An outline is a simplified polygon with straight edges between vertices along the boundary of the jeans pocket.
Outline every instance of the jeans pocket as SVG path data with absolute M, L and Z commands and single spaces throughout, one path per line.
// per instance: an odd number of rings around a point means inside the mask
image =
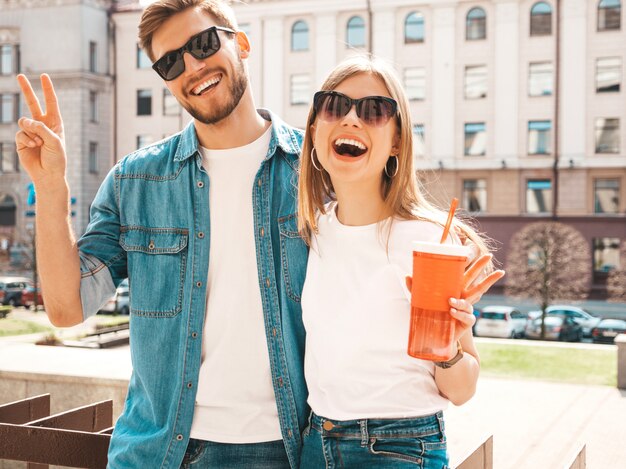
M 297 228 L 297 218 L 295 213 L 278 219 L 278 224 L 280 235 L 281 264 L 284 287 L 288 297 L 295 302 L 300 302 L 302 289 L 303 288 L 308 256 L 308 247 L 300 235 Z
M 121 230 L 120 245 L 127 252 L 130 287 L 130 311 L 132 315 L 151 317 L 174 317 L 182 310 L 187 253 L 188 229 L 166 228 L 128 227 L 124 226 Z
M 400 437 L 372 437 L 369 441 L 368 449 L 371 454 L 377 455 L 383 458 L 389 458 L 404 461 L 410 463 L 416 467 L 423 468 L 423 446 L 420 440 L 416 438 Z M 381 467 L 384 467 L 384 463 L 381 461 Z
M 189 443 L 181 464 L 181 469 L 187 469 L 194 464 L 198 462 L 203 455 L 206 448 L 206 443 L 200 440 L 190 439 Z

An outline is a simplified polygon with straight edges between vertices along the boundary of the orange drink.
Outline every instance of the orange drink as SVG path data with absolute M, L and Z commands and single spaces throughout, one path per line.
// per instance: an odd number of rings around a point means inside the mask
M 433 361 L 445 361 L 451 358 L 450 353 L 455 330 L 455 322 L 450 313 L 449 298 L 460 298 L 463 285 L 463 275 L 470 250 L 467 246 L 420 242 L 415 242 L 413 254 L 413 270 L 411 296 L 411 315 L 408 348 L 408 354 L 413 357 Z

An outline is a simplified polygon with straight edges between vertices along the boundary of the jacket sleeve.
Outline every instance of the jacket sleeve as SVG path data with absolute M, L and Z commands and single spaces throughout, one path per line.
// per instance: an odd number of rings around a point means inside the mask
M 96 314 L 98 311 L 115 292 L 116 287 L 127 275 L 127 264 L 126 253 L 120 245 L 119 180 L 116 176 L 119 170 L 119 165 L 115 165 L 106 177 L 98 191 L 90 208 L 90 220 L 85 232 L 78 242 L 81 271 L 81 280 L 80 293 L 84 319 Z

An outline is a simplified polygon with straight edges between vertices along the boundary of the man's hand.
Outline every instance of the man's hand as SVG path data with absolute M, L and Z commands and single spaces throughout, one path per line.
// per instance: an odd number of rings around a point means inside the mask
M 64 181 L 65 175 L 67 158 L 66 157 L 63 124 L 56 95 L 50 77 L 46 74 L 42 74 L 40 78 L 45 101 L 46 109 L 44 113 L 28 79 L 20 73 L 17 78 L 26 103 L 31 113 L 32 118 L 23 117 L 19 119 L 18 124 L 21 130 L 16 134 L 16 146 L 21 163 L 37 187 L 38 183 L 49 181 Z

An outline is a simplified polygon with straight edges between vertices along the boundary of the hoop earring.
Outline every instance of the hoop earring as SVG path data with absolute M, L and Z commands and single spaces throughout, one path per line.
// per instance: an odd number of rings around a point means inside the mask
M 385 173 L 390 179 L 396 176 L 398 172 L 399 168 L 398 157 L 395 155 L 391 155 L 387 163 L 393 158 L 395 161 L 395 170 L 393 174 L 389 174 L 387 167 L 387 164 L 385 165 L 384 170 Z
M 316 152 L 315 148 L 313 147 L 310 154 L 311 160 L 313 166 L 316 170 L 321 172 L 323 170 L 317 166 L 315 162 Z M 315 156 L 314 154 L 315 152 Z

